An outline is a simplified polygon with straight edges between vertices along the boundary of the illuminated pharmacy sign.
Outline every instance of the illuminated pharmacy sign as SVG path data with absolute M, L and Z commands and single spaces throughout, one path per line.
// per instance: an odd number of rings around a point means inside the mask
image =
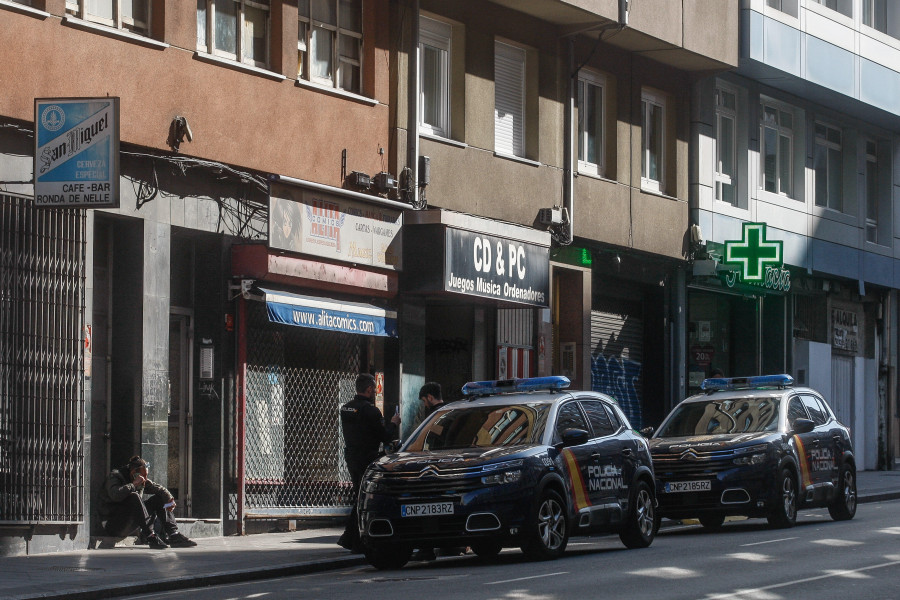
M 725 274 L 725 283 L 732 288 L 738 281 L 772 290 L 785 291 L 790 290 L 790 272 L 783 266 L 783 242 L 779 240 L 768 240 L 766 236 L 766 223 L 744 223 L 742 240 L 725 241 L 725 252 L 723 263 L 736 269 Z

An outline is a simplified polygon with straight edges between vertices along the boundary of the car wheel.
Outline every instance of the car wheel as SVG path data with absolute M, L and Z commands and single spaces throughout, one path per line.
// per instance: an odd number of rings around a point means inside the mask
M 645 481 L 639 481 L 635 486 L 625 528 L 620 533 L 620 539 L 627 548 L 644 548 L 650 546 L 657 530 L 657 524 L 655 516 L 654 498 L 650 488 Z
M 834 520 L 850 520 L 855 516 L 857 505 L 857 497 L 856 476 L 855 471 L 850 465 L 844 464 L 841 468 L 839 476 L 837 492 L 832 502 L 828 507 L 829 513 Z
M 713 531 L 721 529 L 725 519 L 725 516 L 721 514 L 707 514 L 709 515 L 704 515 L 699 518 L 700 524 L 706 529 L 713 530 Z
M 531 559 L 542 560 L 553 559 L 562 555 L 567 545 L 569 532 L 565 505 L 559 494 L 552 490 L 545 488 L 532 510 L 528 527 L 527 537 L 521 548 L 524 553 Z
M 366 559 L 372 566 L 379 570 L 393 570 L 402 568 L 409 560 L 412 554 L 412 549 L 394 545 L 380 545 L 376 547 L 366 546 L 364 551 Z
M 499 541 L 491 540 L 481 540 L 483 541 L 471 542 L 470 546 L 473 552 L 480 558 L 489 560 L 497 557 L 502 549 L 502 545 Z
M 768 516 L 768 521 L 771 526 L 779 528 L 789 528 L 794 526 L 796 522 L 798 501 L 797 486 L 795 479 L 790 470 L 785 468 L 781 472 L 779 479 L 779 488 L 780 493 L 778 499 L 772 511 Z

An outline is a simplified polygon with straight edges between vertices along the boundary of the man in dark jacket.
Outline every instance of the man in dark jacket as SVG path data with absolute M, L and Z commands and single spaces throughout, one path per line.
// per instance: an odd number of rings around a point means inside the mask
M 357 519 L 357 501 L 360 482 L 367 466 L 378 458 L 380 444 L 387 444 L 396 438 L 400 417 L 396 413 L 388 426 L 384 425 L 382 414 L 374 404 L 376 382 L 374 376 L 364 373 L 358 376 L 355 383 L 356 394 L 353 399 L 342 406 L 340 412 L 341 423 L 345 446 L 345 457 L 352 483 L 351 497 L 353 506 L 347 521 L 344 532 L 338 541 L 339 545 L 354 552 L 361 552 Z
M 442 392 L 440 384 L 436 382 L 427 382 L 420 388 L 419 397 L 424 406 L 424 413 L 422 419 L 423 421 L 445 404 L 442 398 Z
M 163 549 L 169 547 L 192 547 L 198 544 L 179 532 L 173 511 L 176 505 L 173 495 L 164 487 L 148 479 L 148 471 L 149 463 L 138 456 L 133 456 L 126 465 L 113 470 L 108 476 L 100 493 L 99 513 L 105 530 L 111 537 L 125 537 L 140 529 L 141 539 L 152 549 Z M 165 541 L 157 536 L 153 528 L 156 518 L 161 521 L 166 537 Z M 150 496 L 144 500 L 143 495 Z

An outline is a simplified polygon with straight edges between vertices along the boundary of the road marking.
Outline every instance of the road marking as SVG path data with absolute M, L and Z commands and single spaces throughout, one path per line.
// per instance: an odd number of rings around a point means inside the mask
M 841 547 L 854 546 L 863 544 L 863 542 L 848 540 L 833 539 L 825 538 L 827 539 L 813 540 L 812 543 L 824 545 L 834 547 Z
M 760 542 L 743 544 L 740 546 L 747 547 L 760 545 L 779 542 L 794 540 L 798 539 L 798 537 L 791 537 L 787 538 L 783 538 L 771 540 L 768 540 Z
M 893 560 L 895 561 L 850 570 L 832 571 L 822 575 L 785 582 L 757 588 L 740 589 L 733 592 L 706 596 L 701 600 L 724 600 L 730 598 L 758 598 L 766 591 L 837 577 L 842 577 L 851 578 L 866 571 L 900 565 L 900 560 Z M 889 558 L 897 558 L 893 556 Z
M 519 578 L 507 580 L 491 582 L 486 582 L 485 585 L 493 585 L 516 582 L 520 581 L 556 576 L 561 575 L 568 574 L 568 572 L 555 572 L 557 573 L 552 573 Z
M 891 528 L 887 528 L 879 530 L 878 529 L 879 532 L 889 534 L 893 534 L 897 535 L 900 534 L 900 527 L 889 527 Z
M 763 554 L 755 553 L 751 553 L 735 553 L 727 555 L 729 559 L 742 560 L 752 562 L 756 562 L 760 563 L 767 562 L 774 560 L 771 556 Z
M 650 568 L 628 572 L 630 574 L 638 576 L 662 578 L 663 579 L 684 579 L 694 577 L 698 577 L 702 574 L 694 570 L 675 567 L 663 567 L 659 568 Z

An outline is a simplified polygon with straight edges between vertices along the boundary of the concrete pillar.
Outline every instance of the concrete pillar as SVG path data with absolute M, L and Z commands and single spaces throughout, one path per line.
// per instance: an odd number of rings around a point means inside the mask
M 401 425 L 401 439 L 407 439 L 417 424 L 416 417 L 419 410 L 418 391 L 425 382 L 426 308 L 424 300 L 404 300 L 399 310 L 400 354 Z

